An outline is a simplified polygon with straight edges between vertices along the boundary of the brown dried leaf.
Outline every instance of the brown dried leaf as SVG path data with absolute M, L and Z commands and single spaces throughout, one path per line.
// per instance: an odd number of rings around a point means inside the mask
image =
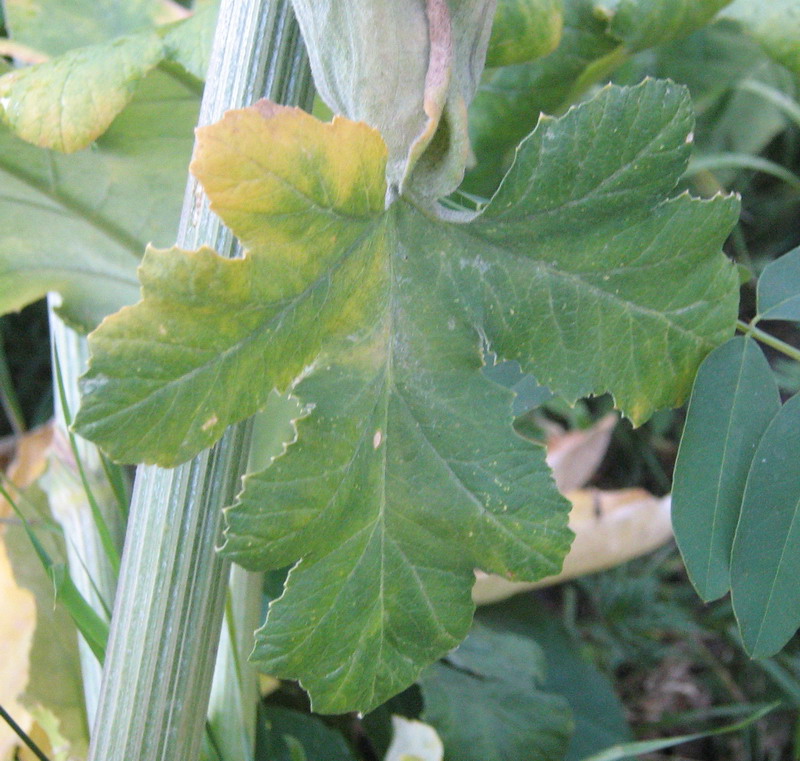
M 611 435 L 618 419 L 617 413 L 609 413 L 589 428 L 561 433 L 552 433 L 547 439 L 547 461 L 551 468 L 558 488 L 563 494 L 582 487 L 592 478 L 603 459 L 610 443 Z
M 15 454 L 6 472 L 6 480 L 21 490 L 26 488 L 35 482 L 44 472 L 47 466 L 47 458 L 53 435 L 53 429 L 52 424 L 48 423 L 23 435 L 18 439 Z M 0 519 L 9 517 L 13 513 L 11 505 L 0 495 Z
M 32 717 L 18 700 L 27 686 L 29 675 L 29 655 L 36 623 L 36 606 L 33 594 L 18 585 L 14 577 L 5 544 L 5 538 L 0 534 L 0 653 L 0 703 L 26 732 L 32 727 Z M 0 761 L 11 761 L 19 743 L 16 735 L 6 723 L 0 721 Z

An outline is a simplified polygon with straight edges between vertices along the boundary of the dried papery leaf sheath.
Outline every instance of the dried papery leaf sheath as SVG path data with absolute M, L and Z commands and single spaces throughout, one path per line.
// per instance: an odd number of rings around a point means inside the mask
M 515 361 L 567 398 L 610 391 L 623 411 L 639 423 L 658 407 L 682 401 L 701 357 L 732 332 L 737 304 L 737 274 L 719 250 L 738 213 L 737 199 L 720 197 L 707 201 L 669 195 L 688 162 L 691 106 L 683 88 L 649 80 L 637 88 L 610 88 L 559 120 L 544 119 L 522 146 L 500 190 L 484 212 L 465 225 L 446 223 L 401 200 L 384 210 L 386 147 L 377 131 L 341 118 L 325 125 L 297 110 L 265 105 L 228 113 L 221 122 L 201 130 L 193 167 L 215 210 L 248 249 L 244 259 L 228 261 L 210 251 L 149 251 L 142 266 L 143 301 L 107 320 L 92 338 L 93 357 L 77 426 L 120 459 L 176 464 L 217 439 L 226 426 L 259 410 L 272 388 L 291 388 L 313 411 L 298 424 L 298 441 L 262 473 L 249 476 L 240 503 L 228 512 L 227 553 L 249 568 L 285 567 L 300 559 L 258 639 L 256 657 L 272 674 L 302 679 L 319 711 L 367 710 L 412 681 L 423 666 L 453 646 L 469 627 L 473 566 L 525 580 L 556 573 L 569 542 L 566 501 L 557 494 L 540 449 L 512 431 L 512 393 L 486 379 L 481 371 L 486 350 Z

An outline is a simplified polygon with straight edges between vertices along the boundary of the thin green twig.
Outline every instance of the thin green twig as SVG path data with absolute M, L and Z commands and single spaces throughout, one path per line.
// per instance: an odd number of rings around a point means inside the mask
M 753 337 L 764 344 L 780 352 L 791 359 L 800 362 L 800 350 L 766 332 L 759 329 L 752 323 L 747 323 L 742 320 L 737 320 L 736 327 L 739 331 L 746 335 Z

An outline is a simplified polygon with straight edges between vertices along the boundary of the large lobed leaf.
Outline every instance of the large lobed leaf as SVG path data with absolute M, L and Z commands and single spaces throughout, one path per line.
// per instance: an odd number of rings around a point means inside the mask
M 590 86 L 607 78 L 634 53 L 685 36 L 709 20 L 729 0 L 563 0 L 563 36 L 555 51 L 539 60 L 499 69 L 485 75 L 470 111 L 470 137 L 478 160 L 477 165 L 467 176 L 466 185 L 472 191 L 487 195 L 496 188 L 516 144 L 535 124 L 540 112 L 559 114 L 582 97 Z
M 86 147 L 103 134 L 134 96 L 143 79 L 158 65 L 179 65 L 199 79 L 195 84 L 185 73 L 181 78 L 199 95 L 199 80 L 204 77 L 217 11 L 217 3 L 210 3 L 186 20 L 156 28 L 152 27 L 110 39 L 102 37 L 106 25 L 94 26 L 95 17 L 83 18 L 85 8 L 79 6 L 73 9 L 88 26 L 86 33 L 93 44 L 72 48 L 49 61 L 11 71 L 0 77 L 0 106 L 3 120 L 17 136 L 40 147 L 70 153 Z M 144 21 L 144 2 L 127 6 L 97 9 L 97 17 L 108 20 L 108 27 L 125 31 L 137 29 Z M 39 41 L 58 50 L 57 40 L 37 32 L 37 27 L 20 23 L 17 39 Z M 16 17 L 22 15 L 22 7 L 12 5 Z M 30 7 L 42 11 L 47 3 L 41 2 Z M 133 13 L 138 6 L 140 14 Z
M 469 629 L 473 567 L 526 580 L 556 572 L 568 545 L 567 504 L 555 491 L 540 448 L 513 434 L 510 393 L 481 374 L 486 351 L 511 360 L 568 398 L 611 390 L 621 408 L 637 422 L 684 397 L 700 359 L 731 332 L 736 310 L 737 275 L 719 251 L 739 209 L 735 199 L 667 198 L 688 161 L 691 107 L 682 88 L 650 80 L 635 89 L 610 88 L 560 120 L 544 119 L 522 146 L 502 188 L 483 213 L 467 223 L 447 223 L 401 200 L 384 210 L 386 148 L 376 131 L 340 118 L 325 126 L 300 111 L 264 104 L 228 114 L 219 124 L 201 130 L 194 167 L 216 210 L 249 251 L 242 260 L 226 260 L 209 251 L 149 251 L 142 266 L 143 301 L 108 319 L 91 338 L 93 357 L 76 426 L 120 460 L 175 465 L 216 440 L 227 425 L 260 409 L 273 387 L 288 387 L 313 410 L 298 423 L 298 440 L 265 471 L 248 477 L 240 502 L 228 512 L 227 554 L 250 568 L 279 568 L 296 563 L 258 638 L 254 657 L 270 674 L 302 679 L 319 711 L 367 710 L 414 680 L 421 667 L 454 646 Z
M 122 3 L 117 0 L 31 0 L 4 0 L 5 23 L 14 39 L 50 55 L 55 56 L 77 47 L 101 42 L 120 35 L 141 31 L 152 25 L 159 17 L 160 0 L 132 0 Z
M 574 725 L 569 705 L 563 697 L 543 691 L 540 687 L 545 678 L 546 662 L 542 650 L 534 640 L 516 633 L 498 632 L 477 624 L 456 651 L 424 672 L 419 682 L 425 706 L 423 719 L 434 726 L 445 745 L 445 761 L 528 761 L 533 758 L 539 761 L 561 761 L 564 757 Z
M 19 309 L 50 291 L 58 291 L 64 299 L 62 314 L 72 325 L 86 331 L 94 327 L 103 317 L 136 300 L 139 291 L 135 271 L 148 240 L 166 244 L 174 240 L 199 102 L 194 95 L 162 72 L 153 72 L 140 86 L 137 95 L 93 149 L 67 156 L 35 148 L 0 128 L 0 174 L 3 198 L 0 207 L 0 313 Z

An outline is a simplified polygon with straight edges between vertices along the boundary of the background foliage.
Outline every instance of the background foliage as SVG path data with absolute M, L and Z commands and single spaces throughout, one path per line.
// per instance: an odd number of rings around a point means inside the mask
M 620 421 L 599 467 L 590 471 L 591 486 L 607 490 L 637 485 L 659 495 L 669 491 L 676 457 L 675 528 L 691 579 L 709 606 L 700 605 L 674 549 L 615 570 L 483 608 L 465 645 L 422 673 L 418 683 L 365 716 L 318 717 L 310 714 L 306 696 L 293 681 L 263 690 L 255 758 L 381 759 L 390 750 L 392 713 L 424 721 L 438 730 L 447 759 L 579 759 L 636 736 L 668 736 L 718 726 L 778 700 L 780 708 L 736 735 L 698 739 L 679 750 L 682 758 L 793 759 L 800 691 L 800 654 L 794 634 L 798 624 L 796 518 L 798 498 L 797 356 L 797 253 L 798 177 L 797 56 L 800 12 L 794 2 L 670 2 L 566 0 L 559 2 L 503 3 L 486 71 L 469 115 L 476 163 L 448 204 L 482 211 L 514 157 L 515 145 L 535 127 L 540 111 L 559 116 L 609 82 L 633 86 L 647 76 L 666 77 L 689 88 L 695 126 L 684 120 L 676 144 L 693 132 L 694 154 L 678 186 L 710 198 L 722 190 L 741 193 L 743 211 L 724 249 L 742 267 L 741 336 L 715 350 L 700 370 L 690 408 L 659 413 L 638 430 Z M 5 125 L 0 132 L 0 171 L 4 175 L 0 213 L 0 301 L 5 312 L 21 308 L 53 289 L 63 294 L 62 316 L 80 330 L 92 329 L 104 316 L 138 299 L 136 266 L 148 242 L 165 248 L 174 240 L 215 7 L 206 2 L 190 20 L 181 20 L 170 3 L 74 4 L 5 0 L 4 19 L 11 40 L 53 59 L 0 78 Z M 2 387 L 9 435 L 48 418 L 47 361 L 44 309 L 38 305 L 2 318 L 9 380 Z M 607 396 L 570 405 L 538 384 L 514 367 L 507 384 L 531 394 L 527 407 L 517 395 L 515 429 L 531 440 L 543 442 L 554 424 L 573 430 L 589 429 L 611 406 Z M 59 726 L 48 731 L 53 752 L 56 737 L 65 736 L 73 758 L 83 754 L 87 729 L 73 698 L 69 708 L 51 707 Z M 47 586 L 27 575 L 20 529 L 6 533 L 18 582 L 38 595 L 40 610 L 48 610 Z M 40 619 L 32 663 L 42 669 L 76 667 L 74 653 L 51 667 Z M 40 492 L 18 502 L 40 532 L 61 530 L 35 509 Z M 710 485 L 708 528 L 702 532 L 695 503 Z M 45 699 L 32 672 L 27 706 Z M 593 357 L 601 364 L 618 350 L 601 342 Z M 528 35 L 527 13 L 547 35 Z M 559 124 L 575 125 L 591 104 Z M 763 513 L 772 503 L 788 506 L 778 515 Z M 70 623 L 61 619 L 56 629 L 71 638 Z M 27 62 L 11 51 L 6 66 Z M 688 414 L 681 454 L 676 444 Z M 575 338 L 593 338 L 590 325 Z M 266 583 L 264 601 L 277 594 Z M 776 564 L 775 545 L 786 544 Z M 719 600 L 731 585 L 734 598 Z

